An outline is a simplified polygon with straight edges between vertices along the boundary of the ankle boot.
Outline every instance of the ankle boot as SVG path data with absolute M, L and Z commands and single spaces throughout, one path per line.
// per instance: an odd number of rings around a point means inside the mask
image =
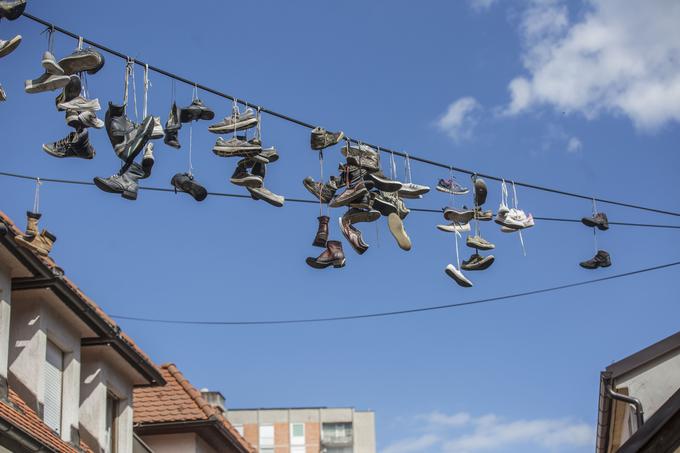
M 15 240 L 18 244 L 36 253 L 47 256 L 51 250 L 53 245 L 57 238 L 46 230 L 45 229 L 38 235 L 38 221 L 42 215 L 38 213 L 27 212 L 27 224 L 26 233 L 22 235 L 16 235 Z
M 133 163 L 124 173 L 105 178 L 95 177 L 94 182 L 97 187 L 106 192 L 113 193 L 120 193 L 124 199 L 136 200 L 138 191 L 138 180 L 144 177 L 144 171 L 140 164 Z
M 41 213 L 34 213 L 30 211 L 27 211 L 27 226 L 26 231 L 24 236 L 29 237 L 34 237 L 38 235 L 39 231 L 38 222 L 41 217 Z
M 332 265 L 333 267 L 338 268 L 344 267 L 345 263 L 345 256 L 343 251 L 341 242 L 332 240 L 326 242 L 326 249 L 316 258 L 309 257 L 306 259 L 306 263 L 313 268 L 321 269 L 326 268 Z
M 317 218 L 319 222 L 317 233 L 313 242 L 313 246 L 325 248 L 327 243 L 329 230 L 328 226 L 329 222 L 329 216 L 321 216 Z

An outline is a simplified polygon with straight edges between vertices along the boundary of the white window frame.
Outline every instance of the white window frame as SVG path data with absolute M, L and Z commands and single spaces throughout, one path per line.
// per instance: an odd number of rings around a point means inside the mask
M 305 439 L 306 431 L 304 423 L 290 423 L 290 446 L 303 446 L 304 448 L 305 443 Z M 294 426 L 302 426 L 302 436 L 294 436 Z M 295 453 L 292 450 L 291 453 Z
M 274 451 L 275 441 L 275 429 L 273 424 L 258 425 L 258 444 L 260 448 L 260 451 Z M 269 436 L 263 438 L 263 433 L 264 429 L 262 428 L 271 429 L 271 443 L 263 442 L 263 439 L 268 440 Z
M 64 372 L 65 352 L 55 343 L 48 338 L 46 344 L 44 378 L 44 394 L 43 419 L 46 424 L 57 433 L 61 434 L 62 429 L 61 425 L 63 420 L 63 390 Z M 56 412 L 54 406 L 58 406 Z
M 117 453 L 118 440 L 117 438 L 119 431 L 118 427 L 119 415 L 121 400 L 117 395 L 108 388 L 107 387 L 105 408 L 106 412 L 106 421 L 105 425 L 106 433 L 106 438 L 105 453 Z M 109 406 L 110 399 L 113 403 L 112 406 Z

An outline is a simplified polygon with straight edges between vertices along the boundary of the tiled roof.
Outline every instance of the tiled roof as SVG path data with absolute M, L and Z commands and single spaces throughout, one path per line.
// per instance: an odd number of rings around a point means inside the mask
M 157 369 L 155 365 L 148 355 L 140 348 L 136 344 L 129 336 L 122 332 L 116 322 L 112 319 L 91 299 L 80 290 L 69 278 L 64 275 L 62 279 L 69 289 L 88 306 L 113 330 L 119 332 L 120 338 L 144 360 L 149 363 L 148 365 Z M 23 233 L 9 217 L 4 212 L 0 211 L 0 221 L 6 224 L 9 230 L 8 234 L 15 236 Z M 58 268 L 56 263 L 50 256 L 43 256 L 26 249 L 42 262 L 46 266 L 50 269 Z
M 80 451 L 85 452 L 93 452 L 85 443 L 81 442 L 79 451 L 72 445 L 64 441 L 50 428 L 37 415 L 12 389 L 9 389 L 8 397 L 10 404 L 0 400 L 0 417 L 15 427 L 40 443 L 56 452 L 77 453 Z
M 195 389 L 174 364 L 164 364 L 160 368 L 167 385 L 155 387 L 139 387 L 134 389 L 133 410 L 135 424 L 150 425 L 156 423 L 178 422 L 207 420 L 217 420 L 226 431 L 230 432 L 231 438 L 240 443 L 244 450 L 254 452 L 255 450 L 234 428 L 221 413 L 207 402 L 196 388 Z

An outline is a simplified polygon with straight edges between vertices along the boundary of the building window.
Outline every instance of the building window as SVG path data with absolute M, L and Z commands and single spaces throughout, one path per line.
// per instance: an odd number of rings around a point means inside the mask
M 260 453 L 274 453 L 274 425 L 259 425 L 259 441 Z
M 244 434 L 244 429 L 243 425 L 233 425 L 234 428 L 243 438 Z
M 59 434 L 61 430 L 62 410 L 63 375 L 64 361 L 64 354 L 53 341 L 47 340 L 45 372 L 44 422 L 51 428 Z
M 119 401 L 111 392 L 107 392 L 106 409 L 106 444 L 107 446 L 106 453 L 116 453 L 116 445 L 117 431 L 116 427 L 118 418 L 118 411 Z
M 342 423 L 323 423 L 322 428 L 322 439 L 325 443 L 333 445 L 334 444 L 344 444 L 352 442 L 352 423 L 346 422 Z
M 305 440 L 305 427 L 304 423 L 290 423 L 290 446 L 303 446 L 302 451 L 304 450 Z M 291 450 L 291 453 L 297 453 Z

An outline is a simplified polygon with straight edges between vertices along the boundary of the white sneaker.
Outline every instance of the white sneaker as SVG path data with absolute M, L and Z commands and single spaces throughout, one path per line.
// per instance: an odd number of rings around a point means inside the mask
M 455 267 L 451 264 L 448 264 L 445 269 L 445 273 L 450 277 L 456 281 L 460 286 L 465 287 L 471 287 L 473 286 L 472 282 L 463 275 L 462 272 Z
M 65 110 L 75 110 L 79 112 L 88 110 L 92 111 L 96 111 L 100 110 L 100 105 L 98 99 L 88 100 L 81 96 L 78 96 L 73 99 L 69 101 L 58 104 L 58 108 Z
M 160 117 L 156 116 L 153 117 L 153 122 L 154 124 L 152 133 L 150 137 L 150 139 L 157 139 L 164 138 L 164 131 L 161 125 Z
M 455 223 L 455 222 L 447 225 L 437 225 L 436 228 L 442 231 L 452 233 L 458 232 L 459 233 L 472 231 L 469 222 L 463 225 Z
M 534 220 L 532 214 L 529 214 L 526 219 L 524 223 L 524 228 L 529 228 L 534 226 L 535 225 Z

